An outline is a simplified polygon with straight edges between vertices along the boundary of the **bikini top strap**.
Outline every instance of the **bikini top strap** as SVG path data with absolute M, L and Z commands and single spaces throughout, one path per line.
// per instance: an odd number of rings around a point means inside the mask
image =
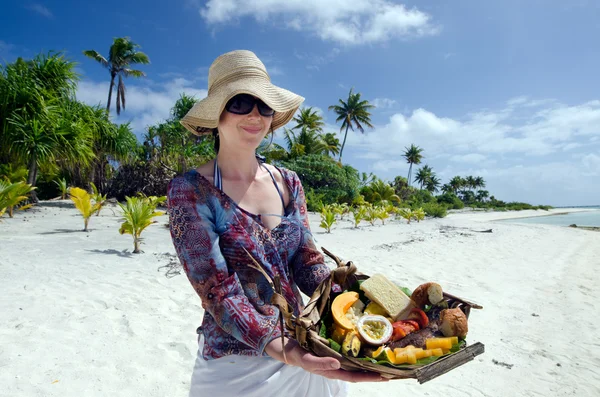
M 262 165 L 265 161 L 265 157 L 258 155 L 256 157 L 258 161 L 260 166 L 268 172 L 280 197 L 282 204 L 283 210 L 285 213 L 285 202 L 282 193 L 279 188 L 275 178 L 271 171 L 266 167 Z M 220 169 L 218 165 L 217 159 L 215 157 L 213 177 L 214 181 L 214 186 L 220 190 L 222 190 L 222 178 Z

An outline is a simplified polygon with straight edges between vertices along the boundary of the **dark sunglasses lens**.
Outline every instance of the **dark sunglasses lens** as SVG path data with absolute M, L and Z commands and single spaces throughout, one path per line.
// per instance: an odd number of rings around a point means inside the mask
M 250 113 L 251 112 L 255 102 L 253 97 L 246 95 L 238 95 L 229 100 L 226 106 L 226 110 L 232 113 L 241 115 Z
M 259 100 L 257 101 L 257 105 L 259 112 L 262 116 L 269 117 L 274 115 L 274 113 L 276 112 L 263 102 Z

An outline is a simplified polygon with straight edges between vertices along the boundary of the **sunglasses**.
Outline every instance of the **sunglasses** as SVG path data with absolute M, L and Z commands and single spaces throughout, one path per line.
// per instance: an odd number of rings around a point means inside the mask
M 255 105 L 256 105 L 260 114 L 265 117 L 272 117 L 276 112 L 272 109 L 261 100 L 251 95 L 247 94 L 239 94 L 230 99 L 227 103 L 225 107 L 226 110 L 231 113 L 241 115 L 246 115 L 252 112 Z

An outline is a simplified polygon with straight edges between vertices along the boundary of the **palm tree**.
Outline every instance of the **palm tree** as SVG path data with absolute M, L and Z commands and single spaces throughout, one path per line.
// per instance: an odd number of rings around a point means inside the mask
M 300 109 L 300 113 L 292 119 L 298 124 L 292 129 L 298 129 L 307 128 L 314 131 L 321 132 L 324 125 L 323 118 L 311 107 Z
M 478 189 L 482 189 L 486 187 L 486 184 L 484 178 L 480 176 L 476 177 L 475 176 L 474 182 L 475 188 Z
M 304 127 L 301 131 L 297 132 L 288 129 L 284 129 L 285 138 L 288 148 L 289 157 L 293 158 L 305 155 L 314 154 L 323 154 L 328 153 L 329 149 L 328 146 L 317 131 Z
M 339 99 L 339 105 L 335 105 L 329 106 L 329 110 L 333 110 L 338 115 L 336 122 L 342 121 L 340 132 L 345 129 L 344 138 L 339 154 L 339 159 L 337 160 L 341 163 L 342 156 L 346 141 L 349 127 L 353 132 L 356 127 L 361 133 L 364 133 L 364 129 L 363 125 L 373 128 L 370 118 L 371 115 L 369 110 L 375 107 L 366 100 L 361 100 L 361 93 L 353 93 L 353 89 L 351 89 L 346 101 Z
M 115 78 L 118 77 L 116 106 L 118 116 L 121 111 L 121 107 L 125 109 L 126 100 L 125 97 L 125 86 L 123 81 L 123 77 L 145 77 L 145 73 L 139 70 L 130 69 L 129 66 L 133 64 L 149 64 L 150 60 L 146 54 L 137 50 L 140 46 L 132 41 L 127 37 L 122 38 L 115 38 L 109 50 L 108 60 L 95 50 L 87 50 L 83 52 L 84 55 L 95 60 L 108 69 L 111 76 L 106 110 L 107 114 L 110 110 L 112 94 L 115 83 Z
M 326 145 L 325 150 L 326 154 L 329 155 L 334 156 L 340 153 L 340 144 L 339 140 L 334 133 L 324 133 L 326 134 L 321 134 L 321 138 Z
M 428 183 L 428 182 L 432 175 L 432 168 L 427 165 L 425 165 L 419 169 L 416 174 L 415 178 L 415 182 L 419 183 L 420 185 L 420 189 L 423 189 L 423 186 Z
M 438 191 L 441 183 L 440 179 L 434 174 L 436 173 L 432 173 L 428 179 L 425 184 L 426 188 L 429 192 L 434 193 Z
M 12 116 L 7 119 L 14 132 L 14 137 L 11 144 L 10 149 L 21 158 L 26 159 L 28 164 L 28 173 L 27 184 L 34 187 L 37 179 L 37 175 L 39 167 L 42 163 L 46 163 L 55 159 L 58 150 L 60 150 L 59 140 L 56 134 L 47 131 L 56 120 L 57 116 L 56 106 L 49 105 L 45 107 L 44 112 L 32 117 L 22 112 L 14 112 Z M 33 201 L 38 201 L 34 190 L 31 193 Z
M 470 190 L 474 189 L 476 186 L 475 178 L 472 176 L 467 176 L 465 179 L 465 187 Z
M 406 150 L 403 156 L 410 165 L 407 179 L 410 187 L 411 176 L 412 174 L 412 168 L 414 164 L 420 164 L 423 157 L 422 153 L 423 149 L 413 144 L 411 144 L 410 148 L 405 148 Z
M 458 176 L 455 176 L 450 180 L 449 185 L 453 193 L 456 195 L 458 191 L 459 190 L 465 185 L 465 181 L 462 177 Z
M 489 196 L 489 192 L 486 190 L 480 190 L 477 192 L 476 199 L 477 201 L 481 202 L 485 202 L 486 198 L 490 197 Z

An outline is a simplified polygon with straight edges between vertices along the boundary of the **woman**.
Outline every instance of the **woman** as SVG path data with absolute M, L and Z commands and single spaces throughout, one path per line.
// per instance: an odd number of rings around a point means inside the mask
M 265 277 L 251 265 L 253 258 L 270 277 L 280 276 L 282 293 L 298 316 L 303 307 L 299 289 L 309 296 L 329 272 L 310 235 L 303 187 L 294 172 L 265 164 L 254 153 L 266 135 L 289 121 L 304 99 L 297 95 L 273 85 L 262 62 L 250 51 L 234 51 L 216 58 L 209 71 L 209 95 L 196 104 L 180 122 L 194 134 L 214 133 L 217 155 L 215 159 L 171 181 L 167 192 L 172 240 L 180 260 L 193 287 L 200 297 L 205 311 L 202 325 L 199 329 L 199 350 L 192 378 L 190 396 L 268 396 L 272 395 L 301 396 L 342 396 L 346 394 L 345 381 L 383 381 L 378 375 L 342 371 L 336 359 L 311 355 L 286 336 L 282 339 L 278 308 L 270 304 L 273 291 Z

